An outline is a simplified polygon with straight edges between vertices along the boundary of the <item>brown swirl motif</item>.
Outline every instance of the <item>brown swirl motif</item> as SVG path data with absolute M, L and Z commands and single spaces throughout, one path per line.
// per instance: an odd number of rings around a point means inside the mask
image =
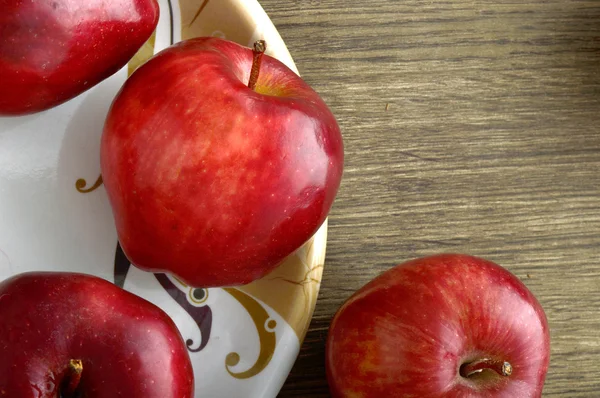
M 86 188 L 87 184 L 86 180 L 82 178 L 78 179 L 75 184 L 75 186 L 78 192 L 83 193 L 87 193 L 91 192 L 95 190 L 102 185 L 103 181 L 102 176 L 100 175 L 92 186 L 88 188 Z
M 240 379 L 245 379 L 255 376 L 265 369 L 272 359 L 276 346 L 276 338 L 275 329 L 277 325 L 276 320 L 270 318 L 268 312 L 256 299 L 236 288 L 223 288 L 245 308 L 255 325 L 259 337 L 260 351 L 257 361 L 250 369 L 240 372 L 234 372 L 229 368 L 238 364 L 240 360 L 240 355 L 233 351 L 226 356 L 225 363 L 227 372 L 233 377 Z M 212 324 L 212 310 L 208 305 L 198 306 L 191 304 L 201 304 L 206 301 L 209 293 L 207 289 L 189 287 L 181 282 L 180 283 L 190 291 L 186 293 L 177 286 L 164 274 L 153 274 L 160 284 L 179 305 L 183 309 L 190 315 L 200 330 L 201 340 L 197 348 L 192 348 L 196 343 L 191 339 L 186 339 L 186 345 L 190 352 L 199 352 L 207 345 L 211 334 Z M 128 271 L 131 266 L 120 245 L 117 244 L 114 263 L 114 283 L 123 288 Z
M 189 288 L 189 297 L 192 303 L 189 302 L 186 293 L 181 290 L 164 274 L 154 274 L 154 276 L 160 284 L 169 294 L 192 318 L 200 330 L 201 337 L 201 341 L 197 348 L 191 348 L 196 343 L 191 339 L 186 339 L 186 346 L 190 352 L 200 352 L 206 345 L 210 337 L 212 322 L 212 312 L 210 306 L 198 306 L 191 303 L 200 304 L 207 300 L 208 294 L 207 290 L 202 288 Z
M 265 309 L 256 299 L 236 288 L 224 288 L 224 290 L 236 299 L 247 311 L 251 317 L 256 327 L 259 336 L 260 346 L 260 352 L 257 360 L 251 368 L 245 371 L 237 373 L 232 371 L 230 368 L 238 364 L 240 360 L 240 355 L 235 352 L 229 353 L 226 357 L 225 363 L 227 372 L 232 376 L 239 379 L 246 379 L 254 376 L 261 372 L 268 365 L 272 358 L 276 347 L 276 339 L 275 328 L 278 324 L 274 319 L 270 319 L 268 312 Z
M 186 346 L 190 352 L 200 352 L 207 344 L 210 337 L 212 326 L 212 311 L 209 305 L 200 305 L 205 302 L 208 296 L 208 289 L 198 288 L 189 288 L 184 285 L 188 290 L 188 293 L 183 291 L 164 274 L 155 273 L 154 276 L 161 286 L 177 303 L 181 308 L 189 314 L 199 330 L 201 339 L 197 348 L 192 348 L 196 343 L 191 339 L 186 339 Z M 131 264 L 118 243 L 115 253 L 113 277 L 116 285 L 123 288 Z

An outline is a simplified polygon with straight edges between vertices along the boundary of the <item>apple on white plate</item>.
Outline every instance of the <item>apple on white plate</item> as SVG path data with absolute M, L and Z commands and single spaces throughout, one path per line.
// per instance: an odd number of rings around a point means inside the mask
M 114 101 L 108 114 L 101 141 L 101 166 L 104 183 L 112 208 L 120 243 L 126 256 L 136 266 L 147 271 L 171 273 L 189 285 L 197 287 L 231 286 L 249 283 L 266 275 L 313 236 L 326 219 L 338 190 L 343 172 L 343 142 L 337 122 L 326 104 L 312 88 L 283 63 L 265 54 L 265 42 L 258 41 L 253 50 L 223 39 L 204 37 L 182 41 L 160 52 L 136 70 L 126 82 Z

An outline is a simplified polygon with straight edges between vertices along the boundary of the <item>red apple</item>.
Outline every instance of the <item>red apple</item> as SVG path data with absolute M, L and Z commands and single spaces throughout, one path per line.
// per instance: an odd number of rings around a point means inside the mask
M 0 0 L 0 115 L 21 115 L 45 110 L 60 104 L 80 94 L 116 72 L 127 63 L 152 33 L 158 22 L 159 10 L 157 0 Z
M 353 295 L 340 309 L 333 319 L 329 333 L 326 352 L 327 374 L 333 397 L 373 398 L 390 397 L 490 397 L 523 398 L 540 397 L 549 363 L 549 331 L 544 311 L 536 299 L 520 280 L 503 268 L 483 259 L 464 255 L 449 254 L 423 258 L 407 262 L 389 270 L 369 283 Z
M 119 239 L 125 254 L 134 265 L 147 271 L 170 272 L 192 286 L 203 287 L 246 284 L 265 275 L 310 238 L 325 220 L 340 184 L 343 165 L 343 147 L 340 131 L 333 115 L 318 94 L 284 64 L 262 53 L 262 48 L 250 49 L 218 38 L 198 38 L 181 42 L 161 52 L 141 66 L 124 85 L 114 101 L 107 117 L 101 144 L 101 164 L 105 187 L 113 210 Z M 254 59 L 254 75 L 250 77 Z
M 149 302 L 97 277 L 83 274 L 51 272 L 34 272 L 16 275 L 0 283 L 0 397 L 15 398 L 113 398 L 117 397 L 138 398 L 193 398 L 193 372 L 187 349 L 173 321 L 160 309 Z

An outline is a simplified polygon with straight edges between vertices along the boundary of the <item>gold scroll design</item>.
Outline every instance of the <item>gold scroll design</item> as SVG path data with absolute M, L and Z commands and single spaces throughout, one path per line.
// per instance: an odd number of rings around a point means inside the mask
M 251 296 L 236 288 L 222 288 L 235 299 L 246 309 L 257 329 L 260 345 L 260 349 L 258 358 L 252 367 L 244 371 L 238 372 L 232 371 L 230 368 L 237 365 L 240 360 L 240 355 L 236 352 L 232 352 L 227 355 L 225 361 L 225 366 L 228 373 L 233 377 L 239 379 L 248 379 L 262 372 L 270 362 L 273 356 L 276 346 L 276 339 L 275 328 L 277 324 L 276 320 L 272 319 L 264 307 L 255 299 Z
M 128 63 L 128 77 L 140 66 L 153 56 L 154 52 L 156 36 L 156 31 L 154 31 L 150 37 L 142 46 Z M 87 188 L 87 182 L 83 177 L 76 180 L 75 187 L 79 193 L 89 193 L 94 191 L 104 183 L 101 174 L 96 180 L 94 184 Z
M 300 342 L 302 342 L 307 332 L 317 298 L 319 288 L 323 270 L 324 258 L 324 250 L 315 246 L 315 240 L 321 241 L 326 239 L 327 220 L 321 227 L 320 231 L 307 242 L 295 253 L 287 257 L 280 266 L 264 277 L 247 285 L 240 286 L 239 289 L 255 297 L 278 313 L 294 330 Z

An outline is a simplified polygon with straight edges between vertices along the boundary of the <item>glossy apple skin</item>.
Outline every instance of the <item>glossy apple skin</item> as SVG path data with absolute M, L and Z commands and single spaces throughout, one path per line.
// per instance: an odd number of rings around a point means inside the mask
M 134 265 L 145 270 L 170 272 L 192 286 L 201 287 L 241 285 L 264 276 L 311 237 L 325 220 L 339 187 L 343 168 L 343 147 L 341 134 L 335 118 L 323 101 L 304 81 L 279 61 L 265 54 L 255 92 L 247 87 L 252 61 L 252 50 L 228 41 L 214 38 L 198 38 L 182 42 L 161 52 L 137 70 L 125 84 L 113 103 L 107 118 L 101 142 L 101 164 L 105 187 L 113 210 L 119 239 L 125 254 Z
M 42 111 L 58 105 L 80 94 L 116 72 L 124 66 L 150 36 L 157 25 L 159 14 L 157 0 L 0 0 L 0 102 L 0 116 L 22 115 Z
M 534 296 L 516 277 L 500 266 L 480 258 L 455 254 L 444 254 L 410 261 L 389 270 L 360 289 L 341 307 L 331 324 L 326 349 L 327 376 L 333 397 L 373 398 L 388 397 L 493 397 L 518 398 L 540 397 L 549 363 L 550 342 L 548 324 L 542 308 Z M 465 378 L 459 375 L 460 364 L 485 357 L 509 362 L 513 367 L 512 375 L 505 377 L 490 371 L 488 380 Z
M 193 398 L 193 373 L 187 349 L 174 323 L 162 310 L 145 300 L 121 289 L 107 281 L 90 275 L 53 272 L 34 272 L 17 275 L 0 283 L 0 389 L 2 397 L 37 398 L 58 398 L 58 389 L 65 376 L 69 359 L 81 359 L 83 366 L 80 390 L 84 398 Z

